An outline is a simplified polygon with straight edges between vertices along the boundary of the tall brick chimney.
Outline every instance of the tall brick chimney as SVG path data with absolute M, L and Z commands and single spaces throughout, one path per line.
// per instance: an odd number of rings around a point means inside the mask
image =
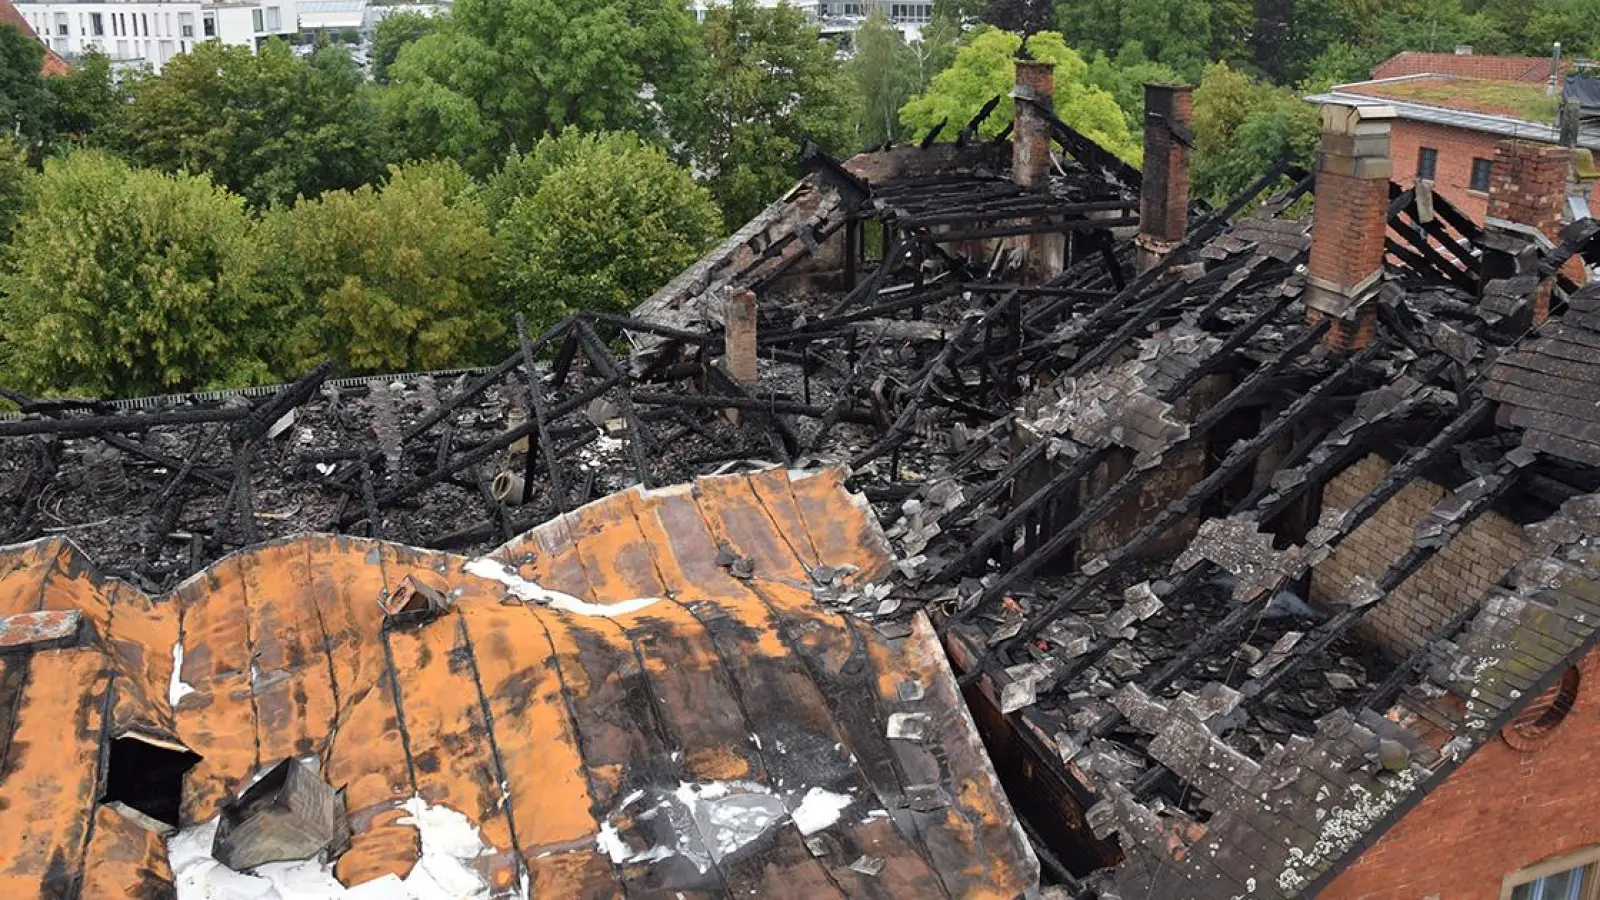
M 1355 350 L 1366 346 L 1375 331 L 1377 314 L 1376 303 L 1383 275 L 1391 167 L 1389 152 L 1390 124 L 1395 115 L 1391 106 L 1326 104 L 1321 107 L 1322 126 L 1321 149 L 1318 159 L 1306 307 L 1313 323 L 1328 315 L 1336 320 L 1323 342 L 1338 350 Z
M 1189 149 L 1187 145 L 1191 115 L 1191 87 L 1177 84 L 1149 83 L 1145 85 L 1144 164 L 1139 233 L 1137 240 L 1139 271 L 1148 270 L 1174 249 L 1186 233 L 1189 193 Z
M 1596 175 L 1589 151 L 1521 140 L 1505 140 L 1496 144 L 1485 221 L 1487 231 L 1515 241 L 1519 237 L 1531 240 L 1530 228 L 1554 243 L 1559 243 L 1562 227 L 1587 214 L 1588 195 Z M 1511 277 L 1519 274 L 1515 254 L 1490 246 L 1485 253 L 1485 277 Z M 1543 282 L 1533 296 L 1532 323 L 1537 324 L 1548 318 L 1553 282 Z M 1574 256 L 1562 270 L 1566 276 L 1581 285 L 1588 279 L 1581 257 Z
M 1050 169 L 1052 136 L 1049 121 L 1028 100 L 1038 101 L 1048 107 L 1053 103 L 1054 83 L 1054 67 L 1052 63 L 1022 60 L 1016 60 L 1015 69 L 1013 147 L 1013 180 L 1021 187 L 1040 190 L 1047 188 Z
M 1050 63 L 1016 59 L 1012 145 L 1014 182 L 1024 189 L 1042 191 L 1048 190 L 1051 168 L 1051 149 L 1053 138 L 1050 122 L 1029 100 L 1049 108 L 1053 106 L 1054 66 Z M 1017 239 L 1017 244 L 1024 252 L 1024 280 L 1031 283 L 1045 281 L 1061 272 L 1065 264 L 1065 234 L 1027 234 Z

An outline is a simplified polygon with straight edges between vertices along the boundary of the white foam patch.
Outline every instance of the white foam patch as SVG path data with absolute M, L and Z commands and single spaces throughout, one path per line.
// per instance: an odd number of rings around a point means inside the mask
M 464 568 L 470 574 L 501 583 L 514 596 L 526 602 L 535 603 L 581 616 L 614 618 L 635 613 L 660 601 L 660 597 L 641 597 L 610 604 L 591 603 L 569 594 L 545 588 L 537 583 L 523 578 L 512 568 L 492 558 L 480 557 L 469 561 Z
M 794 823 L 803 835 L 809 835 L 830 827 L 838 821 L 842 812 L 850 806 L 854 799 L 850 795 L 835 793 L 819 787 L 813 787 L 803 796 L 800 806 L 796 808 L 792 816 Z
M 490 886 L 473 864 L 476 859 L 494 852 L 483 840 L 478 828 L 461 813 L 443 806 L 430 806 L 419 797 L 412 797 L 402 806 L 409 814 L 397 822 L 418 829 L 422 851 L 420 857 L 404 880 L 391 874 L 347 889 L 333 876 L 333 864 L 310 860 L 264 864 L 248 874 L 232 871 L 211 856 L 218 818 L 183 830 L 169 840 L 168 853 L 176 882 L 178 900 L 490 900 Z M 525 878 L 512 898 L 527 900 L 528 890 Z
M 182 642 L 175 642 L 172 653 L 173 659 L 173 668 L 169 686 L 169 702 L 171 707 L 175 709 L 183 697 L 196 692 L 193 687 L 181 680 L 181 669 L 184 653 Z

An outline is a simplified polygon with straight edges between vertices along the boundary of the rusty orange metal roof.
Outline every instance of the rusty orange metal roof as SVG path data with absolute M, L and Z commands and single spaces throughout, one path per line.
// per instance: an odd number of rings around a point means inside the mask
M 224 559 L 160 598 L 100 576 L 71 544 L 56 538 L 0 549 L 0 614 L 80 610 L 94 636 L 74 647 L 0 652 L 0 896 L 137 896 L 172 883 L 164 839 L 103 805 L 107 741 L 128 732 L 185 745 L 203 758 L 183 778 L 182 823 L 203 823 L 258 770 L 286 757 L 316 757 L 330 784 L 345 788 L 354 837 L 334 870 L 347 886 L 409 871 L 418 858 L 418 830 L 400 822 L 410 797 L 464 812 L 494 849 L 480 865 L 495 888 L 512 891 L 526 874 L 529 896 L 1017 897 L 1037 885 L 1037 866 L 984 753 L 932 629 L 919 613 L 903 638 L 828 611 L 812 599 L 812 574 L 824 565 L 865 583 L 886 573 L 890 552 L 864 500 L 845 491 L 840 472 L 792 473 L 776 469 L 661 490 L 621 492 L 545 524 L 480 560 L 345 536 L 308 535 L 253 547 Z M 648 814 L 696 785 L 730 785 L 780 799 L 785 816 L 754 839 L 731 847 L 671 816 Z M 406 580 L 454 600 L 448 611 L 420 625 L 398 626 L 378 604 Z M 794 819 L 814 791 L 849 800 L 833 821 L 804 835 Z M 922 723 L 900 739 L 889 739 L 890 723 Z M 724 563 L 730 554 L 749 561 L 748 574 Z

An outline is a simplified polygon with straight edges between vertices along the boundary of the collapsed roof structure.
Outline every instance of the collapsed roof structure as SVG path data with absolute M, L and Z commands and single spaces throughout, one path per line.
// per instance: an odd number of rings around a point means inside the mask
M 1424 184 L 1403 192 L 1389 183 L 1385 107 L 1328 106 L 1318 172 L 1276 167 L 1224 209 L 1197 212 L 1187 202 L 1188 89 L 1149 86 L 1144 173 L 1129 168 L 1053 116 L 1049 67 L 1019 62 L 1014 124 L 994 142 L 973 137 L 991 105 L 951 143 L 885 149 L 841 162 L 811 151 L 807 180 L 627 317 L 587 313 L 534 338 L 490 370 L 333 382 L 324 368 L 285 388 L 114 403 L 20 397 L 22 417 L 0 423 L 0 472 L 15 574 L 78 571 L 81 550 L 139 610 L 256 581 L 228 570 L 323 572 L 317 555 L 350 546 L 335 578 L 373 578 L 353 557 L 400 560 L 434 592 L 454 592 L 459 628 L 420 632 L 443 654 L 470 640 L 487 717 L 499 719 L 482 643 L 512 626 L 487 587 L 459 580 L 459 553 L 522 567 L 501 586 L 540 611 L 557 591 L 585 604 L 664 595 L 622 630 L 665 655 L 679 634 L 652 615 L 701 616 L 683 594 L 716 582 L 763 597 L 741 634 L 753 641 L 790 615 L 765 664 L 802 657 L 855 767 L 910 850 L 899 853 L 762 843 L 756 865 L 816 872 L 843 896 L 901 896 L 877 873 L 839 878 L 858 859 L 921 860 L 937 874 L 933 895 L 1029 895 L 1035 850 L 1051 881 L 1077 897 L 1307 897 L 1322 890 L 1490 739 L 1541 741 L 1571 702 L 1565 679 L 1600 636 L 1591 542 L 1600 529 L 1600 429 L 1590 368 L 1600 332 L 1600 292 L 1584 283 L 1596 225 L 1561 222 L 1569 151 L 1508 142 L 1488 227 L 1477 226 Z M 957 722 L 954 688 L 934 677 L 906 693 L 882 683 L 863 723 L 838 704 L 807 653 L 897 654 L 889 671 L 926 671 L 932 621 L 969 695 L 1032 849 L 1008 838 L 1011 807 L 982 793 L 988 766 L 963 740 L 934 753 L 944 780 L 915 776 L 902 750 Z M 306 749 L 228 746 L 223 731 L 185 724 L 181 702 L 156 731 L 204 757 L 183 779 L 183 825 L 200 822 L 257 767 Z M 203 663 L 184 656 L 172 679 L 233 679 L 238 695 L 258 696 L 251 640 L 306 616 L 285 605 L 269 626 L 248 599 L 253 630 L 219 615 Z M 842 478 L 871 503 L 888 542 L 881 561 L 849 558 L 874 530 L 830 521 L 860 508 L 835 496 L 801 515 L 812 553 L 780 511 L 827 478 Z M 688 497 L 752 492 L 702 526 L 710 536 L 685 553 L 671 523 L 639 512 L 686 496 L 661 486 L 701 479 Z M 429 714 L 453 768 L 491 749 L 503 767 L 507 734 L 455 708 Z M 646 694 L 680 684 L 703 716 L 763 735 L 751 706 L 643 660 Z M 658 842 L 635 838 L 613 856 L 631 893 L 672 886 Z M 340 866 L 393 874 L 414 858 L 371 835 L 393 822 L 360 822 Z M 0 864 L 15 877 L 84 878 L 84 866 L 48 867 L 0 834 Z M 655 567 L 621 588 L 604 574 L 618 527 Z M 365 763 L 337 765 L 323 747 L 321 765 L 358 807 L 405 795 L 403 784 L 356 798 Z M 499 852 L 514 836 L 533 870 L 518 804 L 483 832 Z M 39 681 L 6 655 L 6 709 Z M 563 671 L 556 613 L 540 614 L 542 655 Z M 1473 558 L 1456 591 L 1428 588 L 1463 553 Z M 88 803 L 61 814 L 103 821 L 89 763 Z M 973 805 L 933 826 L 908 816 L 950 809 L 958 798 Z M 0 734 L 40 727 L 26 703 Z M 564 575 L 546 561 L 566 551 L 590 559 Z M 602 834 L 604 806 L 590 788 L 588 832 Z M 897 707 L 939 684 L 932 712 Z M 429 665 L 421 654 L 387 663 L 394 676 Z M 571 684 L 544 685 L 528 695 L 577 699 Z M 697 890 L 733 892 L 732 868 Z M 87 668 L 54 690 L 87 691 Z M 667 579 L 661 559 L 678 559 L 687 580 Z M 832 463 L 845 475 L 785 475 Z M 606 713 L 567 710 L 579 729 Z M 160 638 L 126 660 L 147 667 Z

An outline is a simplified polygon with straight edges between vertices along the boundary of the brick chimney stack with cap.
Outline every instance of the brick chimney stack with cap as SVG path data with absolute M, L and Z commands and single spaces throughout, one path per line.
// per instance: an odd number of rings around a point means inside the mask
M 1328 317 L 1335 319 L 1323 342 L 1336 350 L 1356 350 L 1368 345 L 1376 329 L 1377 299 L 1383 277 L 1390 180 L 1392 165 L 1389 154 L 1390 126 L 1395 114 L 1391 106 L 1326 104 L 1321 107 L 1322 126 L 1321 149 L 1318 159 L 1306 306 L 1312 323 Z
M 1140 272 L 1148 270 L 1174 249 L 1185 235 L 1188 221 L 1191 86 L 1176 84 L 1150 83 L 1145 85 L 1144 164 L 1140 217 L 1140 232 L 1136 240 Z
M 1050 63 L 1019 59 L 1015 61 L 1014 113 L 1012 138 L 1013 164 L 1013 181 L 1021 188 L 1043 192 L 1049 189 L 1052 163 L 1051 150 L 1053 140 L 1052 125 L 1040 108 L 1053 109 L 1054 81 L 1054 66 Z M 1027 234 L 1016 239 L 1024 255 L 1024 281 L 1041 282 L 1060 274 L 1065 264 L 1065 234 Z
M 1563 227 L 1590 215 L 1588 199 L 1593 183 L 1599 175 L 1588 150 L 1520 140 L 1505 140 L 1496 144 L 1488 198 L 1485 225 L 1491 237 L 1485 256 L 1485 279 L 1534 274 L 1519 270 L 1532 260 L 1521 260 L 1514 249 L 1527 246 L 1529 242 L 1560 244 Z M 1548 319 L 1553 281 L 1544 280 L 1532 297 L 1532 325 Z M 1573 256 L 1561 272 L 1580 286 L 1588 279 L 1581 257 Z

